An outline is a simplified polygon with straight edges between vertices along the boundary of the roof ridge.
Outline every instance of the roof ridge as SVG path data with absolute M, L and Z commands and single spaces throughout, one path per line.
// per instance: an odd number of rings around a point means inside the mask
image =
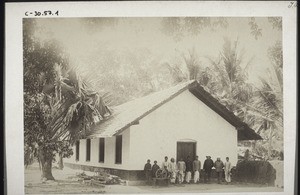
M 195 80 L 188 80 L 190 81 L 182 82 L 169 88 L 154 92 L 143 97 L 132 100 L 120 105 L 113 108 L 113 113 L 111 117 L 99 124 L 95 126 L 93 130 L 88 137 L 99 136 L 106 137 L 106 136 L 110 137 L 118 134 L 132 125 L 136 124 L 140 120 L 158 108 L 174 98 L 180 94 L 187 89 L 201 101 L 237 129 L 240 133 L 239 138 L 240 140 L 247 139 L 261 139 L 261 137 L 245 123 L 240 119 L 217 99 L 215 98 L 207 91 Z
M 158 91 L 155 91 L 151 93 L 144 96 L 133 99 L 123 103 L 123 104 L 118 105 L 112 108 L 117 108 L 129 103 L 141 100 L 150 96 L 152 96 L 163 92 L 164 91 L 170 91 L 176 87 L 181 86 L 179 85 L 184 85 L 181 87 L 187 87 L 187 85 L 190 85 L 194 83 L 194 82 L 198 82 L 195 80 L 190 80 L 188 81 L 179 83 L 168 88 L 162 89 Z
M 153 100 L 154 98 L 154 102 L 149 102 L 154 104 L 150 106 L 145 108 L 144 111 L 139 112 L 137 117 L 131 118 L 130 118 L 129 122 L 124 123 L 126 124 L 121 125 L 115 129 L 114 128 L 114 132 L 113 136 L 121 132 L 126 129 L 130 126 L 143 118 L 158 108 L 174 98 L 180 94 L 184 91 L 188 89 L 193 85 L 199 83 L 195 80 L 188 80 L 190 81 L 182 82 L 169 88 L 158 91 L 142 97 L 132 100 L 120 105 L 113 108 L 112 109 L 112 114 L 111 118 L 106 119 L 109 121 L 111 121 L 109 120 L 115 117 L 120 117 L 119 115 L 125 112 L 129 112 L 139 106 L 142 106 L 138 104 L 140 104 L 144 101 L 149 99 Z M 103 121 L 103 122 L 97 125 L 95 125 L 95 129 L 97 132 L 97 129 L 101 129 L 101 125 L 106 122 L 106 121 Z M 92 136 L 97 134 L 99 133 L 92 133 L 88 136 Z M 163 96 L 164 97 L 159 97 L 159 95 Z M 157 98 L 156 100 L 155 102 L 155 98 Z M 164 92 L 165 94 L 162 93 Z

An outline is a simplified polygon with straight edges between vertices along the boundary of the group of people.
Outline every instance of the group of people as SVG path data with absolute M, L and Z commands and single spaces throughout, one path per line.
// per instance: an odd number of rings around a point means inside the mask
M 171 183 L 175 184 L 176 183 L 180 184 L 185 183 L 190 184 L 192 179 L 194 183 L 199 183 L 200 179 L 201 167 L 201 162 L 198 156 L 195 157 L 195 160 L 191 160 L 190 156 L 187 156 L 185 162 L 182 157 L 176 164 L 174 157 L 173 159 L 172 157 L 169 163 L 168 158 L 166 155 L 161 167 L 157 165 L 157 161 L 155 160 L 153 165 L 151 166 L 150 160 L 148 159 L 144 167 L 145 174 L 146 178 L 148 184 L 151 184 L 152 180 L 156 178 L 156 174 L 157 170 L 161 169 L 166 171 L 170 176 L 169 178 Z M 219 157 L 217 159 L 214 163 L 210 156 L 206 156 L 206 160 L 205 160 L 203 165 L 204 175 L 204 183 L 209 183 L 211 178 L 211 173 L 214 166 L 217 174 L 218 183 L 221 183 L 224 171 L 226 184 L 231 183 L 231 170 L 232 166 L 230 160 L 229 162 L 229 157 L 225 157 L 227 158 L 224 164 Z
M 224 164 L 219 157 L 217 159 L 214 163 L 210 156 L 206 156 L 206 161 L 205 159 L 203 167 L 205 175 L 204 176 L 204 181 L 205 183 L 210 182 L 211 172 L 214 166 L 217 174 L 218 183 L 222 183 L 221 182 L 224 170 L 225 177 L 225 180 L 227 184 L 231 182 L 231 172 L 232 166 L 230 160 L 229 162 L 229 157 L 226 157 L 226 160 Z

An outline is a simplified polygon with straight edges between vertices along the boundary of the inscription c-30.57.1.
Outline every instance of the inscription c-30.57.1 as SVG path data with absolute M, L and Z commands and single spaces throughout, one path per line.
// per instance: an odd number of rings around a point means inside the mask
M 59 16 L 59 12 L 58 10 L 56 11 L 52 11 L 48 10 L 46 11 L 27 11 L 25 12 L 25 16 Z

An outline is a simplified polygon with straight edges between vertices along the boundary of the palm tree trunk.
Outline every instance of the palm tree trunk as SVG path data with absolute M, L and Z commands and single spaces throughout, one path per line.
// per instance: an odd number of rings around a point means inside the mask
M 61 102 L 62 97 L 62 93 L 61 84 L 62 84 L 61 75 L 59 75 L 58 80 L 59 78 L 59 82 L 55 89 L 56 89 L 55 92 L 56 100 L 57 102 Z M 63 168 L 63 160 L 62 155 L 63 154 L 59 153 L 59 157 L 58 166 L 61 171 Z

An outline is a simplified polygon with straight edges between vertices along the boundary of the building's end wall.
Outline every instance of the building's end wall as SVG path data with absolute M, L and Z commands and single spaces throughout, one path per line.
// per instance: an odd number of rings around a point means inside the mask
M 148 115 L 146 117 L 139 121 L 139 125 L 131 126 L 130 135 L 131 139 L 130 146 L 130 167 L 133 168 L 142 170 L 147 159 L 150 159 L 152 164 L 154 160 L 157 160 L 160 166 L 165 156 L 176 158 L 177 152 L 177 142 L 186 139 L 197 141 L 196 148 L 196 153 L 203 165 L 206 155 L 210 155 L 214 161 L 219 156 L 224 162 L 227 155 L 233 164 L 236 164 L 237 160 L 237 130 L 220 116 L 208 107 L 188 91 L 186 91 L 176 97 Z

